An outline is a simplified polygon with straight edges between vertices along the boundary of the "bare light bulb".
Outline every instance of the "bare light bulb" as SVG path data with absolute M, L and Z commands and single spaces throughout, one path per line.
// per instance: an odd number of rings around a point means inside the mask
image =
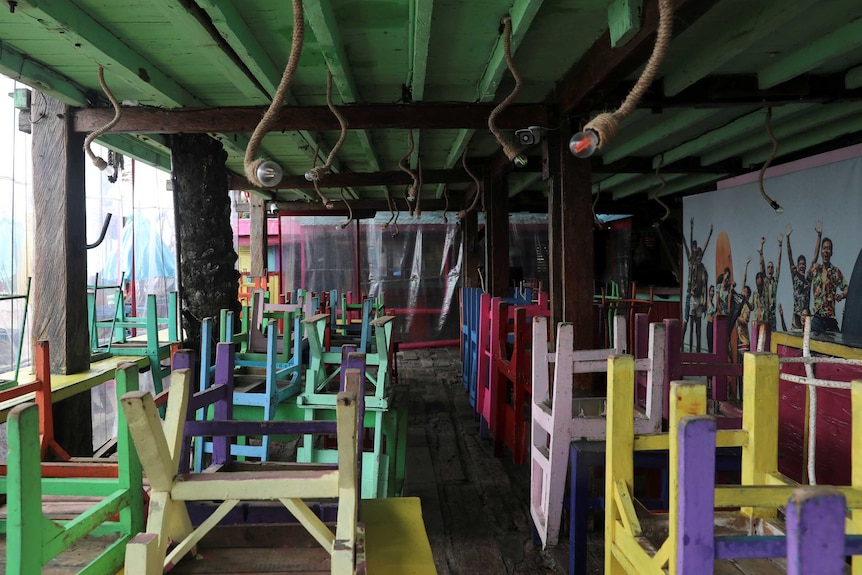
M 528 162 L 527 157 L 522 154 L 518 154 L 513 158 L 513 163 L 516 168 L 524 168 Z
M 592 130 L 586 130 L 574 134 L 570 140 L 569 144 L 569 148 L 572 154 L 579 158 L 585 158 L 589 157 L 594 153 L 598 146 L 599 140 L 598 134 Z
M 280 165 L 271 160 L 266 160 L 257 167 L 256 174 L 259 181 L 266 187 L 272 187 L 277 185 L 281 182 L 283 175 L 283 171 Z
M 775 212 L 779 214 L 783 213 L 783 208 L 774 200 L 770 202 L 770 205 Z

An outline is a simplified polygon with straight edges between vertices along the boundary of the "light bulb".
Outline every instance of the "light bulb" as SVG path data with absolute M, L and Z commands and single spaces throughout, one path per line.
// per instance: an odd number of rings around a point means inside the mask
M 586 158 L 591 156 L 598 147 L 599 139 L 598 134 L 592 130 L 586 130 L 574 134 L 570 140 L 569 144 L 569 148 L 572 154 L 579 158 Z
M 280 165 L 271 160 L 266 160 L 259 165 L 256 171 L 256 175 L 259 181 L 266 187 L 272 187 L 277 185 L 281 182 L 283 175 L 283 171 Z
M 333 209 L 334 205 L 333 202 L 329 201 L 325 204 L 326 209 Z
M 770 205 L 775 212 L 779 214 L 783 213 L 783 208 L 774 200 L 770 202 Z
M 522 168 L 526 166 L 528 162 L 527 157 L 522 154 L 517 154 L 513 160 L 513 163 L 516 168 Z
M 310 182 L 314 181 L 314 174 L 310 171 L 309 171 L 304 174 L 305 179 Z

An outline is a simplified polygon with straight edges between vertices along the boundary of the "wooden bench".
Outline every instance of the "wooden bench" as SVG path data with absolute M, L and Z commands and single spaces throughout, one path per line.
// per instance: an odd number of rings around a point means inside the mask
M 358 527 L 357 452 L 358 411 L 361 401 L 359 373 L 351 370 L 347 375 L 347 390 L 338 396 L 336 422 L 259 422 L 231 420 L 230 401 L 233 396 L 231 386 L 235 355 L 234 343 L 219 343 L 217 354 L 216 385 L 190 398 L 191 375 L 188 369 L 178 369 L 171 387 L 164 424 L 160 421 L 151 395 L 139 393 L 126 394 L 121 402 L 151 487 L 151 502 L 146 533 L 139 534 L 127 545 L 125 568 L 128 575 L 155 575 L 174 565 L 190 552 L 194 553 L 196 545 L 227 513 L 242 501 L 280 501 L 326 551 L 330 558 L 331 573 L 345 575 L 364 572 L 361 531 Z M 337 433 L 339 454 L 337 465 L 266 464 L 267 470 L 225 472 L 180 473 L 183 456 L 184 435 L 204 435 L 214 437 L 213 465 L 221 469 L 230 457 L 229 437 L 238 435 L 293 434 L 311 432 Z M 338 518 L 334 534 L 309 508 L 306 501 L 332 497 L 338 500 Z M 222 501 L 214 513 L 198 527 L 193 527 L 185 503 L 194 501 Z M 187 415 L 217 400 L 224 406 L 215 410 L 218 420 L 185 422 Z

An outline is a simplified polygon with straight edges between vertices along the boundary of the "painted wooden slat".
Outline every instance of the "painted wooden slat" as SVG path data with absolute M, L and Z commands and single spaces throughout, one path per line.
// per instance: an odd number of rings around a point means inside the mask
M 742 449 L 742 473 L 741 477 L 743 485 L 764 485 L 767 481 L 767 475 L 778 471 L 777 465 L 778 451 L 778 409 L 779 401 L 778 392 L 779 370 L 777 355 L 762 353 L 746 353 L 744 357 L 743 428 L 749 430 L 749 444 Z M 776 509 L 745 507 L 742 512 L 753 517 L 775 517 Z
M 854 380 L 851 384 L 851 415 L 852 435 L 855 441 L 851 453 L 851 486 L 858 491 L 862 491 L 862 450 L 856 442 L 862 440 L 862 380 Z M 848 524 L 848 532 L 855 534 L 862 534 L 862 507 L 853 505 Z M 854 556 L 852 560 L 852 575 L 862 575 L 862 557 Z
M 165 567 L 169 568 L 172 566 L 187 553 L 194 550 L 198 542 L 213 528 L 239 503 L 239 499 L 225 499 L 189 536 L 181 541 L 173 548 L 165 559 Z
M 327 552 L 331 553 L 335 539 L 335 535 L 331 531 L 309 507 L 305 503 L 301 498 L 280 498 L 281 502 Z
M 787 536 L 787 575 L 806 575 L 814 573 L 821 575 L 836 575 L 843 574 L 845 569 L 845 545 L 843 520 L 846 510 L 844 498 L 837 492 L 824 488 L 800 489 L 790 500 L 786 508 Z
M 634 399 L 634 362 L 632 356 L 617 356 L 608 359 L 607 443 L 605 490 L 605 574 L 610 575 L 621 574 L 625 572 L 623 565 L 612 553 L 612 549 L 620 544 L 614 540 L 618 534 L 621 540 L 628 540 L 624 533 L 617 534 L 616 526 L 620 513 L 614 502 L 614 493 L 617 480 L 624 482 L 629 489 L 633 488 L 633 460 L 631 455 L 634 437 L 634 420 L 629 416 Z
M 163 569 L 158 552 L 158 538 L 156 534 L 152 533 L 142 533 L 137 535 L 127 544 L 125 552 L 125 575 L 156 575 L 162 572 Z
M 680 487 L 677 505 L 679 526 L 676 535 L 677 556 L 669 559 L 677 565 L 670 568 L 670 573 L 711 573 L 715 559 L 714 542 L 714 492 L 708 486 L 714 483 L 715 473 L 715 459 L 707 455 L 715 452 L 715 420 L 711 417 L 685 417 L 678 423 L 678 467 L 670 469 L 670 475 L 678 475 Z
M 6 554 L 7 573 L 29 574 L 42 572 L 42 553 L 32 553 L 32 543 L 41 541 L 42 516 L 41 511 L 41 487 L 39 467 L 39 458 L 31 456 L 39 452 L 38 423 L 38 410 L 34 404 L 25 404 L 12 409 L 8 419 L 7 431 L 9 444 L 20 448 L 10 450 L 8 456 L 9 476 Z

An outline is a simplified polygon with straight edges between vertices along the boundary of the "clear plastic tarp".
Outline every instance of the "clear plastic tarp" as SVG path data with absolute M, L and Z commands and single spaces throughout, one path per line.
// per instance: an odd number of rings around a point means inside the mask
M 373 218 L 351 223 L 343 228 L 345 217 L 281 217 L 281 253 L 277 264 L 285 291 L 301 289 L 317 292 L 334 290 L 375 297 L 382 295 L 387 309 L 392 309 L 398 318 L 396 325 L 397 339 L 403 342 L 432 342 L 456 340 L 459 336 L 459 306 L 458 293 L 463 261 L 461 229 L 453 213 L 426 212 L 419 218 L 411 218 L 403 212 L 395 223 L 389 213 L 380 212 Z M 548 286 L 547 216 L 539 214 L 511 214 L 510 219 L 510 262 L 513 282 L 527 281 Z M 477 247 L 480 263 L 483 259 L 481 241 Z M 484 227 L 484 216 L 479 214 L 479 228 Z

